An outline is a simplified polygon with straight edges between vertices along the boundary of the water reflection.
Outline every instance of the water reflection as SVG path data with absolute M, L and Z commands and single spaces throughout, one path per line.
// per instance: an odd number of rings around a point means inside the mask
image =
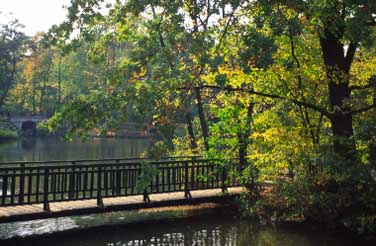
M 79 227 L 72 218 L 68 217 L 61 217 L 63 218 L 37 220 L 25 222 L 7 223 L 0 225 L 0 239 L 5 239 L 12 238 L 16 236 L 20 237 L 24 237 L 34 235 L 40 235 L 53 232 L 57 232 L 77 228 Z
M 211 217 L 188 219 L 173 221 L 162 221 L 154 223 L 140 224 L 124 226 L 119 225 L 110 227 L 94 228 L 82 231 L 69 233 L 65 235 L 52 236 L 41 239 L 36 238 L 29 240 L 18 242 L 17 245 L 32 245 L 45 246 L 49 245 L 60 246 L 82 246 L 86 245 L 95 246 L 121 246 L 125 245 L 140 246 L 186 246 L 190 245 L 203 246 L 281 246 L 338 246 L 363 245 L 367 246 L 372 245 L 347 235 L 332 235 L 316 229 L 301 227 L 295 228 L 283 226 L 263 226 L 257 223 L 219 216 Z
M 150 139 L 134 139 L 112 138 L 91 138 L 84 142 L 79 139 L 75 139 L 70 142 L 66 142 L 57 137 L 49 137 L 47 138 L 26 138 L 14 141 L 10 141 L 0 142 L 0 162 L 13 161 L 19 161 L 57 160 L 78 159 L 88 159 L 111 158 L 134 157 L 138 156 L 150 146 Z
M 174 245 L 179 246 L 186 246 L 190 245 L 203 246 L 282 246 L 319 246 L 366 245 L 353 240 L 347 240 L 339 239 L 332 235 L 328 235 L 306 231 L 295 232 L 284 228 L 265 226 L 261 226 L 257 224 L 245 221 L 224 220 L 212 219 L 208 221 L 193 221 L 185 224 L 179 223 L 175 224 L 171 223 L 164 225 L 157 224 L 144 227 L 139 230 L 118 231 L 107 238 L 106 236 L 98 237 L 94 240 L 90 240 L 90 244 L 86 241 L 81 241 L 86 245 L 96 245 L 116 246 L 120 245 L 143 246 L 149 246 L 153 245 L 160 246 Z
M 27 151 L 31 151 L 35 148 L 37 141 L 37 139 L 35 138 L 25 138 L 21 140 L 21 146 L 22 150 Z

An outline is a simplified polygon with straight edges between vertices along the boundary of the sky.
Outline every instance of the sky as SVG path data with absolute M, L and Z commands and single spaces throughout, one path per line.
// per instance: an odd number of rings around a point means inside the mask
M 70 2 L 70 0 L 0 0 L 0 9 L 1 13 L 0 18 L 0 23 L 4 23 L 10 19 L 8 13 L 13 13 L 13 17 L 19 20 L 21 24 L 25 25 L 25 28 L 23 30 L 26 34 L 30 36 L 34 35 L 37 31 L 42 31 L 46 32 L 54 24 L 58 24 L 64 21 L 67 13 L 67 10 L 62 7 L 64 5 L 68 5 Z

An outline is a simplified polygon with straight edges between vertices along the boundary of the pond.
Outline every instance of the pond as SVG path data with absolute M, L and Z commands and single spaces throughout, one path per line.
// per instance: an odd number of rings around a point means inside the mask
M 45 246 L 49 245 L 60 246 L 111 246 L 134 245 L 171 245 L 181 246 L 185 245 L 210 246 L 306 246 L 344 246 L 357 245 L 368 246 L 372 245 L 354 236 L 339 234 L 332 234 L 319 229 L 305 226 L 282 226 L 262 225 L 258 223 L 246 220 L 242 220 L 229 216 L 219 216 L 207 215 L 204 216 L 174 220 L 162 220 L 152 223 L 145 223 L 129 225 L 121 225 L 101 227 L 43 237 L 35 237 L 25 240 L 0 242 L 2 246 L 15 245 L 32 245 Z M 33 231 L 44 230 L 49 226 L 58 229 L 80 227 L 80 222 L 67 218 L 62 218 L 60 223 L 52 222 L 48 223 L 34 222 L 34 225 L 26 224 L 20 226 L 19 230 Z M 17 227 L 12 229 L 17 232 Z M 120 216 L 119 219 L 124 218 Z
M 116 158 L 137 157 L 149 147 L 151 140 L 149 139 L 138 139 L 116 138 L 90 138 L 83 142 L 79 139 L 74 139 L 68 143 L 59 137 L 45 137 L 43 138 L 26 138 L 13 141 L 7 140 L 0 141 L 0 162 L 13 161 L 32 161 L 55 160 L 66 160 L 89 159 Z

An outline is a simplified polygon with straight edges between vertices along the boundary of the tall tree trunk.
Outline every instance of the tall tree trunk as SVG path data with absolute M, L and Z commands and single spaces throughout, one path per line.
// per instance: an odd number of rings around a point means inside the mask
M 61 86 L 62 80 L 62 76 L 61 61 L 61 57 L 59 58 L 58 69 L 58 104 L 59 106 L 62 102 L 62 90 Z
M 241 170 L 245 168 L 247 165 L 247 149 L 249 144 L 249 140 L 248 140 L 251 133 L 251 126 L 250 126 L 252 119 L 254 104 L 252 103 L 251 102 L 247 109 L 247 115 L 245 127 L 245 130 L 237 133 L 238 139 L 238 151 L 240 168 Z
M 33 111 L 33 115 L 36 115 L 36 83 L 35 81 L 31 82 L 33 83 L 32 92 L 33 93 L 32 100 Z
M 40 115 L 45 113 L 44 110 L 45 110 L 44 103 L 45 100 L 44 99 L 46 92 L 46 82 L 47 81 L 43 80 L 43 84 L 41 89 L 39 101 L 39 113 Z
M 12 70 L 10 74 L 6 79 L 4 82 L 5 84 L 2 94 L 0 96 L 0 111 L 5 102 L 5 100 L 8 94 L 15 76 L 16 72 L 16 65 L 17 63 L 15 59 L 12 64 Z
M 348 103 L 351 91 L 349 87 L 349 76 L 351 64 L 353 57 L 349 52 L 356 52 L 352 50 L 349 50 L 347 55 L 344 54 L 344 46 L 341 42 L 340 39 L 334 36 L 328 29 L 320 40 L 327 75 L 330 97 L 330 104 L 333 110 L 333 114 L 330 120 L 331 122 L 334 139 L 334 150 L 338 157 L 349 163 L 355 163 L 356 159 L 356 148 L 354 138 L 353 123 L 353 119 L 350 106 Z
M 209 142 L 208 144 L 209 136 L 209 131 L 208 126 L 205 115 L 202 103 L 201 92 L 199 87 L 195 87 L 195 92 L 196 104 L 200 121 L 202 132 L 202 133 L 204 140 L 205 149 L 208 150 L 209 150 Z
M 192 120 L 191 114 L 188 108 L 185 113 L 186 123 L 187 123 L 188 131 L 190 139 L 190 144 L 191 148 L 195 154 L 197 151 L 197 145 L 194 132 Z
M 45 111 L 45 99 L 47 84 L 48 78 L 49 80 L 50 71 L 52 63 L 52 61 L 49 61 L 46 71 L 43 71 L 42 74 L 41 78 L 43 81 L 43 85 L 41 91 L 40 101 L 39 112 L 40 114 L 44 114 L 48 113 Z
M 250 143 L 249 139 L 251 132 L 251 125 L 253 113 L 254 105 L 255 104 L 251 102 L 247 108 L 247 116 L 244 128 L 246 128 L 244 130 L 237 133 L 238 141 L 239 168 L 239 172 L 243 172 L 245 168 L 247 168 L 249 164 L 247 160 L 247 156 L 248 154 L 247 150 Z M 248 186 L 248 190 L 252 192 L 255 192 L 255 182 L 256 172 L 255 168 L 252 167 L 248 170 L 250 171 L 249 176 L 250 177 L 249 182 L 247 185 Z
M 195 154 L 197 151 L 197 144 L 195 135 L 194 131 L 193 122 L 192 116 L 190 108 L 191 103 L 191 99 L 188 93 L 186 94 L 180 94 L 181 99 L 184 103 L 184 109 L 183 107 L 184 113 L 184 115 L 188 130 L 188 132 L 190 140 L 190 145 L 191 149 Z
M 376 168 L 376 141 L 373 137 L 371 140 L 370 146 L 369 144 L 370 160 L 370 165 L 374 168 Z
M 376 140 L 374 134 L 371 133 L 371 138 L 369 147 L 370 161 L 370 165 L 374 168 L 376 168 Z M 374 85 L 373 92 L 373 104 L 376 104 L 376 88 Z M 371 113 L 376 119 L 376 109 L 373 109 Z M 376 81 L 376 77 L 372 79 L 375 79 Z

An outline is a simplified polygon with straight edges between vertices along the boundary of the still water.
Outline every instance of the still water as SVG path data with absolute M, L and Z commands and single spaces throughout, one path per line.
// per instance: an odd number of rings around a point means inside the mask
M 66 160 L 89 159 L 114 158 L 137 157 L 150 146 L 150 139 L 136 139 L 114 138 L 90 138 L 84 142 L 79 139 L 73 139 L 73 141 L 67 142 L 58 137 L 48 137 L 44 138 L 28 138 L 12 141 L 6 140 L 0 141 L 0 162 L 13 161 L 29 161 L 52 160 Z
M 68 233 L 59 234 L 42 238 L 38 237 L 25 240 L 4 242 L 0 245 L 36 245 L 45 246 L 49 245 L 58 246 L 118 246 L 129 245 L 146 246 L 159 245 L 186 246 L 190 245 L 205 246 L 317 246 L 340 246 L 361 245 L 368 246 L 373 245 L 353 236 L 345 235 L 331 234 L 319 229 L 299 226 L 279 226 L 261 225 L 257 223 L 225 216 L 202 216 L 197 218 L 183 219 L 172 221 L 160 220 L 160 222 L 129 225 L 125 226 L 115 226 L 96 228 Z M 68 226 L 72 226 L 77 225 L 74 221 L 70 221 L 70 225 L 67 221 Z

